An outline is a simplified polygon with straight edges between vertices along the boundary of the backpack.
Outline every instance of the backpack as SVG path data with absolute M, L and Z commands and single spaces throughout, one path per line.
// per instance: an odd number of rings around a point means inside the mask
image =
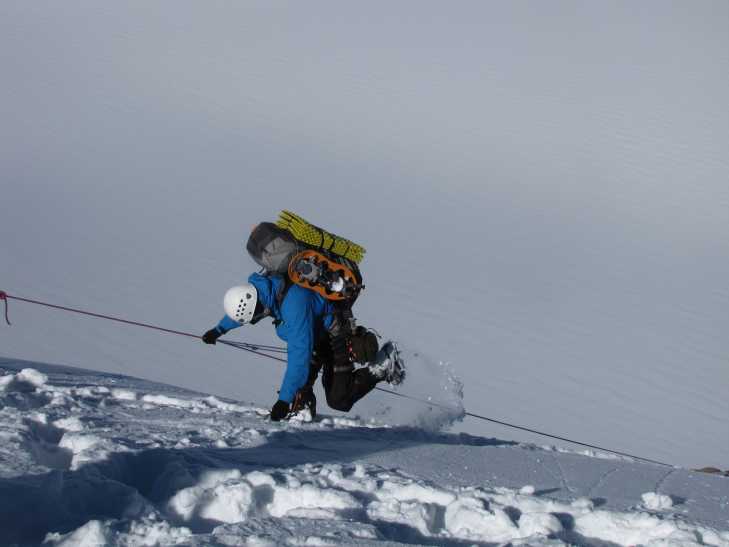
M 290 261 L 297 254 L 303 250 L 304 246 L 300 243 L 287 231 L 270 222 L 263 222 L 253 228 L 246 245 L 246 249 L 253 260 L 269 274 L 287 275 Z
M 327 299 L 341 303 L 339 307 L 350 308 L 364 287 L 361 274 L 357 262 L 362 259 L 365 252 L 364 248 L 348 240 L 309 223 L 297 215 L 288 211 L 282 211 L 277 223 L 263 222 L 254 227 L 246 244 L 246 248 L 250 256 L 269 275 L 281 275 L 286 280 L 283 293 L 294 283 L 317 292 Z M 276 299 L 282 301 L 283 295 Z
M 334 371 L 351 372 L 354 362 L 368 362 L 374 360 L 378 350 L 378 341 L 374 332 L 357 325 L 352 313 L 352 306 L 364 287 L 358 263 L 364 257 L 365 249 L 357 244 L 309 223 L 297 215 L 288 211 L 282 211 L 276 224 L 268 222 L 259 223 L 251 233 L 246 245 L 246 249 L 255 262 L 269 275 L 281 275 L 285 280 L 276 294 L 276 301 L 280 309 L 287 292 L 293 283 L 315 291 L 334 303 L 333 320 L 326 333 Z M 342 290 L 334 291 L 331 282 L 337 279 L 346 281 Z M 264 316 L 269 315 L 271 310 L 266 310 Z

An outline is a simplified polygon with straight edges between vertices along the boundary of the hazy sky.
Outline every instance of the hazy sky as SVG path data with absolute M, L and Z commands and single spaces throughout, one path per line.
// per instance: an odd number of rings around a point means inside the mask
M 359 320 L 437 359 L 451 361 L 466 385 L 466 406 L 473 411 L 678 463 L 720 465 L 729 458 L 726 391 L 729 386 L 729 88 L 729 5 L 725 2 L 460 2 L 337 3 L 255 2 L 29 2 L 0 1 L 0 290 L 202 333 L 219 319 L 223 292 L 255 268 L 242 249 L 249 227 L 287 207 L 368 247 L 363 269 L 368 287 L 357 306 Z M 282 371 L 247 356 L 12 303 L 15 326 L 0 329 L 0 354 L 143 376 L 270 405 Z M 503 436 L 514 434 L 466 421 L 468 431 Z M 239 336 L 270 342 L 269 328 L 262 326 Z

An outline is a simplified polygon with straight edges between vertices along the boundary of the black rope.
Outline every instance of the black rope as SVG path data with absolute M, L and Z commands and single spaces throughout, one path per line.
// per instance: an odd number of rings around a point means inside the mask
M 276 353 L 283 354 L 287 353 L 287 349 L 285 347 L 273 346 L 244 342 L 236 341 L 218 340 L 218 342 L 237 347 L 256 350 L 264 351 L 272 353 Z
M 550 438 L 568 442 L 573 444 L 595 449 L 614 454 L 627 457 L 646 462 L 668 467 L 676 467 L 671 464 L 615 450 L 587 443 L 521 426 L 498 420 L 474 413 L 468 412 L 464 410 L 462 414 L 469 417 L 498 424 L 507 427 L 528 432 Z M 457 411 L 460 409 L 446 405 L 400 393 L 387 389 L 376 387 L 377 390 L 403 398 L 444 409 Z
M 267 353 L 256 348 L 256 346 L 252 346 L 246 343 L 223 340 L 218 340 L 217 343 L 227 345 L 235 348 L 240 349 L 262 356 L 281 362 L 286 363 L 287 360 L 271 354 Z

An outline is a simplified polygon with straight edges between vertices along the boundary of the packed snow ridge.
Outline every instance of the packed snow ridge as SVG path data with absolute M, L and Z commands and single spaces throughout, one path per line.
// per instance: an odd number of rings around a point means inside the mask
M 0 359 L 0 544 L 7 545 L 405 545 L 729 545 L 729 479 L 613 458 L 609 459 L 491 439 L 427 431 L 417 427 L 393 426 L 371 420 L 324 417 L 312 422 L 270 423 L 264 409 L 128 377 Z

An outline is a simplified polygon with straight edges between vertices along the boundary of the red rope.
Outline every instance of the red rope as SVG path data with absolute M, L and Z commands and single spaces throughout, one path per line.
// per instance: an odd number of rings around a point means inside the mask
M 0 290 L 0 300 L 5 301 L 5 314 L 6 322 L 10 325 L 8 317 L 8 298 L 43 306 L 123 323 L 194 338 L 201 339 L 199 335 L 161 327 L 154 325 L 87 311 L 14 296 Z M 666 463 L 590 444 L 513 424 L 497 420 L 473 413 L 467 412 L 463 408 L 463 415 L 517 429 L 543 436 L 564 441 L 575 444 L 633 458 L 639 460 L 664 466 L 673 466 Z M 392 395 L 429 405 L 447 409 L 452 409 L 448 406 L 379 387 L 373 389 Z M 241 343 L 220 340 L 221 343 L 262 356 L 285 363 L 287 360 L 253 349 L 257 346 L 246 347 Z
M 8 315 L 8 299 L 7 301 L 8 296 L 5 292 L 0 290 L 0 300 L 4 300 L 5 315 L 5 319 L 8 325 L 11 325 Z
M 3 292 L 1 299 L 13 299 L 25 302 L 61 310 L 114 321 L 148 328 L 170 333 L 197 338 L 201 336 L 194 334 L 165 328 L 154 325 L 125 319 L 64 306 L 56 305 L 40 301 L 14 296 Z
M 7 305 L 8 299 L 13 299 L 24 302 L 84 315 L 152 329 L 163 332 L 199 339 L 201 339 L 200 335 L 162 327 L 155 325 L 88 311 L 49 303 L 10 295 L 3 291 L 0 291 L 0 300 L 5 300 L 6 321 L 10 325 L 7 314 Z M 220 343 L 232 346 L 262 356 L 284 362 L 286 361 L 253 348 L 226 341 L 220 340 Z

